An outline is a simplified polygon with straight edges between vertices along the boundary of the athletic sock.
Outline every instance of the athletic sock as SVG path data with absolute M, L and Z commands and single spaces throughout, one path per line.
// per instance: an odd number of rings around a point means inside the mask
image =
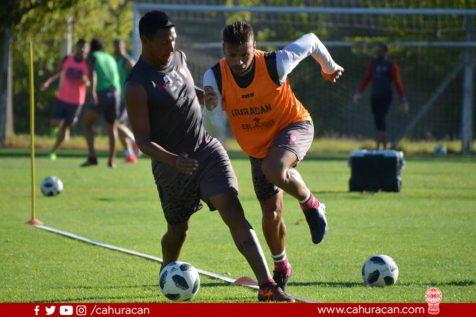
M 272 255 L 272 257 L 274 261 L 274 265 L 275 271 L 280 272 L 284 272 L 288 269 L 289 265 L 288 258 L 287 258 L 285 250 L 280 254 L 278 255 Z
M 307 211 L 314 208 L 318 208 L 319 204 L 319 201 L 310 193 L 308 198 L 304 202 L 300 202 L 301 209 L 304 211 Z
M 272 255 L 272 257 L 275 263 L 276 262 L 281 261 L 286 259 L 287 258 L 285 250 L 283 250 L 283 252 L 277 255 Z

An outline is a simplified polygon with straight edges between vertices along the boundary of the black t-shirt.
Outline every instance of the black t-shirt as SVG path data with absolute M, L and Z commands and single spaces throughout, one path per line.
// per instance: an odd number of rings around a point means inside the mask
M 177 154 L 191 154 L 206 144 L 211 138 L 204 129 L 202 121 L 201 108 L 196 95 L 194 83 L 186 64 L 184 52 L 176 51 L 169 65 L 160 69 L 148 64 L 141 58 L 132 69 L 125 82 L 132 82 L 140 84 L 146 90 L 150 128 L 150 139 L 167 150 Z

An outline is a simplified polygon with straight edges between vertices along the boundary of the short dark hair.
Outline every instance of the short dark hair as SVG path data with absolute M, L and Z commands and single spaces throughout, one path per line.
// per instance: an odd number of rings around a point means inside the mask
M 223 42 L 237 45 L 247 43 L 250 41 L 254 41 L 254 34 L 252 26 L 249 23 L 241 21 L 237 21 L 231 24 L 226 25 L 223 31 Z
M 85 45 L 86 43 L 86 41 L 82 38 L 80 39 L 76 42 L 76 47 L 81 47 Z
M 94 38 L 91 40 L 90 47 L 91 52 L 99 51 L 103 50 L 104 46 L 103 42 L 99 39 L 98 38 Z
M 171 20 L 165 12 L 155 10 L 147 12 L 144 16 L 142 16 L 139 22 L 139 31 L 140 37 L 144 36 L 150 38 L 160 29 L 167 29 L 175 26 Z

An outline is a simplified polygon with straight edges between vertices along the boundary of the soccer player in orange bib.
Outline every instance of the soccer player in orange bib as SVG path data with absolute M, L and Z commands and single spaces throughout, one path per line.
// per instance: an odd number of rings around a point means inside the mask
M 250 24 L 238 21 L 225 27 L 223 31 L 223 49 L 224 57 L 204 74 L 205 101 L 208 109 L 221 108 L 226 112 L 231 128 L 241 148 L 250 157 L 254 189 L 261 206 L 263 215 L 262 224 L 264 234 L 275 264 L 273 279 L 284 289 L 291 274 L 291 268 L 285 252 L 285 243 L 286 229 L 283 219 L 283 190 L 298 200 L 310 229 L 313 243 L 318 244 L 323 240 L 327 227 L 325 205 L 315 198 L 296 169 L 298 162 L 302 160 L 312 144 L 314 133 L 314 128 L 310 114 L 295 96 L 287 79 L 287 75 L 304 59 L 310 55 L 321 65 L 323 78 L 334 83 L 342 74 L 343 68 L 334 62 L 328 51 L 316 35 L 311 33 L 304 35 L 281 50 L 266 52 L 257 50 L 253 30 Z

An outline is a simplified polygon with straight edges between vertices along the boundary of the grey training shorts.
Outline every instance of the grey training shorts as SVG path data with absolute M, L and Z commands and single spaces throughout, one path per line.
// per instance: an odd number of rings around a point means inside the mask
M 187 175 L 178 171 L 174 168 L 154 160 L 152 162 L 152 168 L 154 177 L 157 187 L 166 221 L 170 224 L 178 224 L 186 222 L 194 212 L 198 211 L 202 207 L 200 200 L 206 201 L 211 211 L 216 209 L 208 199 L 214 195 L 231 192 L 238 194 L 238 184 L 237 179 L 229 158 L 224 148 L 218 140 L 212 139 L 209 143 L 188 157 L 197 160 L 199 165 L 197 171 L 192 175 Z
M 314 127 L 312 121 L 301 121 L 290 125 L 280 132 L 270 147 L 277 147 L 285 149 L 293 153 L 297 156 L 298 161 L 296 164 L 303 159 L 312 144 L 314 136 Z M 254 158 L 250 157 L 254 190 L 258 200 L 263 201 L 270 198 L 279 192 L 279 188 L 268 181 L 263 173 L 261 168 L 263 159 Z

